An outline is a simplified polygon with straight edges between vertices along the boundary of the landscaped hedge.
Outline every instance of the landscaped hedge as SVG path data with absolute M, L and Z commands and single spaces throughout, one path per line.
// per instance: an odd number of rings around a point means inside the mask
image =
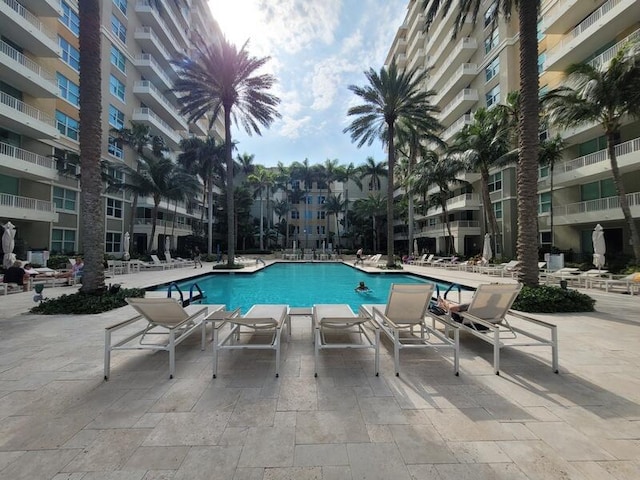
M 125 298 L 132 297 L 144 297 L 146 291 L 142 289 L 121 289 L 112 287 L 100 295 L 86 294 L 79 292 L 62 296 L 55 298 L 43 300 L 39 305 L 31 309 L 31 313 L 48 315 L 63 314 L 91 314 L 100 313 L 127 305 Z
M 554 286 L 544 286 L 532 287 L 524 286 L 513 304 L 512 308 L 520 311 L 532 313 L 550 313 L 573 312 L 594 312 L 595 300 L 587 295 L 571 289 L 564 289 Z

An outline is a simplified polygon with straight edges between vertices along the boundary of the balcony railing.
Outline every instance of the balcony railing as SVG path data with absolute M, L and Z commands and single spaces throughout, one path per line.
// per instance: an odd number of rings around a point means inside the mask
M 26 9 L 19 3 L 15 0 L 0 0 L 2 1 L 19 15 L 32 25 L 39 31 L 44 35 L 54 42 L 57 42 L 56 36 L 44 26 L 44 24 L 40 21 L 38 17 Z
M 456 229 L 465 228 L 479 228 L 480 224 L 478 221 L 459 220 L 461 221 L 454 221 L 450 222 L 450 226 L 452 230 Z M 446 223 L 439 223 L 435 225 L 430 225 L 423 228 L 420 230 L 423 232 L 446 231 Z
M 35 211 L 49 213 L 54 213 L 55 209 L 54 204 L 51 202 L 32 198 L 0 193 L 0 206 L 7 208 L 15 208 Z
M 55 169 L 55 161 L 53 158 L 47 157 L 31 152 L 22 149 L 6 143 L 0 142 L 0 155 L 4 155 L 10 157 L 42 167 L 50 169 Z
M 169 77 L 164 73 L 164 69 L 160 66 L 151 54 L 143 54 L 136 55 L 135 60 L 136 66 L 140 66 L 141 63 L 148 62 L 151 67 L 154 71 L 162 80 L 167 86 L 173 87 L 173 83 Z
M 605 149 L 559 164 L 556 169 L 556 173 L 565 173 L 587 166 L 603 162 L 609 161 L 608 149 Z M 640 151 L 640 137 L 632 140 L 625 142 L 615 146 L 615 151 L 617 159 L 621 156 Z
M 169 111 L 176 114 L 178 117 L 177 111 L 177 107 L 171 104 L 171 103 L 157 87 L 151 82 L 147 80 L 137 81 L 134 84 L 134 89 L 137 87 L 148 88 L 155 96 L 158 101 Z M 180 117 L 180 118 L 186 129 L 186 122 Z
M 437 105 L 442 98 L 452 87 L 457 82 L 465 75 L 476 75 L 478 71 L 478 67 L 477 64 L 471 63 L 464 63 L 457 68 L 456 71 L 451 74 L 449 79 L 439 90 L 439 94 L 435 96 L 433 103 Z M 443 72 L 450 66 L 445 64 L 436 74 L 434 77 L 439 78 L 443 76 Z
M 619 196 L 615 196 L 564 205 L 554 207 L 554 216 L 562 216 L 580 214 L 616 209 L 619 210 L 620 208 Z M 640 192 L 635 192 L 626 195 L 627 203 L 628 201 L 630 207 L 635 207 L 640 206 Z
M 174 228 L 174 224 L 173 221 L 164 220 L 159 218 L 156 222 L 156 227 L 166 228 L 170 229 Z M 152 219 L 148 218 L 135 218 L 135 225 L 145 225 L 152 226 Z M 187 224 L 179 223 L 175 223 L 175 228 L 175 229 L 192 231 L 192 226 Z M 156 233 L 162 233 L 161 231 Z
M 31 106 L 4 92 L 0 92 L 0 104 L 6 105 L 8 107 L 17 110 L 21 113 L 46 124 L 56 129 L 56 123 L 54 118 Z
M 469 100 L 477 101 L 477 89 L 463 89 L 460 93 L 456 95 L 452 101 L 441 111 L 440 117 L 443 118 L 447 116 L 468 97 Z
M 458 42 L 450 54 L 448 58 L 455 58 L 464 48 L 476 50 L 477 46 L 477 39 L 470 37 L 464 37 Z M 451 42 L 447 41 L 448 42 L 442 42 L 442 45 L 438 49 L 431 57 L 434 62 L 437 62 L 442 53 L 449 44 Z
M 44 79 L 56 85 L 56 78 L 52 73 L 42 67 L 37 63 L 25 56 L 17 50 L 12 47 L 4 41 L 0 41 L 0 52 L 6 55 L 27 69 Z
M 610 48 L 593 59 L 588 63 L 595 68 L 600 68 L 604 65 L 608 64 L 625 45 L 631 42 L 639 41 L 640 37 L 640 30 L 637 30 Z
M 459 118 L 454 122 L 443 132 L 442 137 L 444 139 L 448 139 L 460 130 L 466 125 L 471 124 L 473 119 L 472 114 L 465 114 Z
M 152 28 L 148 27 L 139 27 L 134 31 L 138 35 L 142 34 L 144 35 L 148 35 L 154 43 L 156 47 L 161 53 L 164 59 L 168 61 L 172 60 L 172 56 L 164 47 L 161 40 L 157 36 L 154 32 Z

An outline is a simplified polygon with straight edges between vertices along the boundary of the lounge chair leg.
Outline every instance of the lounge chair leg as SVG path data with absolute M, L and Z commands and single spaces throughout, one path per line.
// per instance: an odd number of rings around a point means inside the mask
M 172 379 L 175 371 L 175 332 L 172 330 L 169 335 L 169 367 L 170 371 L 169 374 L 169 378 Z

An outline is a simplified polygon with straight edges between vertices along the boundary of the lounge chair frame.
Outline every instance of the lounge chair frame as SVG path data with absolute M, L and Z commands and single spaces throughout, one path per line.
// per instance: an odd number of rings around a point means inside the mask
M 532 346 L 543 346 L 550 347 L 552 351 L 552 369 L 554 373 L 559 373 L 558 360 L 558 345 L 557 326 L 525 315 L 509 309 L 523 286 L 519 284 L 485 284 L 479 286 L 471 302 L 467 311 L 457 312 L 464 320 L 458 324 L 460 329 L 467 332 L 484 341 L 493 345 L 493 365 L 495 374 L 500 375 L 500 349 Z M 505 308 L 490 319 L 484 318 L 473 313 L 480 311 L 475 304 L 480 302 L 482 295 L 490 295 L 492 294 L 509 296 L 504 301 Z M 549 338 L 533 333 L 509 322 L 508 317 L 549 329 Z M 479 330 L 478 325 L 485 327 Z M 524 341 L 520 341 L 520 337 L 524 337 Z
M 188 311 L 173 299 L 169 298 L 127 299 L 127 302 L 140 313 L 132 318 L 112 325 L 105 328 L 104 375 L 104 379 L 109 380 L 110 373 L 111 352 L 118 350 L 136 350 L 169 351 L 169 378 L 172 379 L 175 373 L 175 347 L 188 338 L 192 333 L 201 328 L 202 321 L 208 313 L 208 307 L 192 308 Z M 150 303 L 165 305 L 167 309 L 178 307 L 183 310 L 185 316 L 174 322 L 155 321 L 141 311 L 145 305 Z M 128 335 L 112 344 L 112 334 L 116 331 L 133 324 L 139 321 L 147 321 L 147 326 Z M 147 341 L 148 337 L 160 337 L 164 337 L 165 342 L 155 342 Z M 137 343 L 132 343 L 135 339 L 139 339 Z
M 430 313 L 428 308 L 435 288 L 433 284 L 392 284 L 390 290 L 389 297 L 386 305 L 361 305 L 360 310 L 361 314 L 366 315 L 379 325 L 382 331 L 393 344 L 395 375 L 399 376 L 400 350 L 405 349 L 428 348 L 444 348 L 453 350 L 453 359 L 454 375 L 459 376 L 459 336 L 458 325 L 448 318 L 437 316 Z M 420 313 L 411 319 L 399 320 L 392 320 L 389 316 L 391 302 L 405 302 L 404 295 L 417 296 L 422 302 Z M 444 332 L 438 329 L 436 323 L 442 324 Z M 431 325 L 427 324 L 427 319 L 431 319 Z M 416 328 L 420 329 L 418 333 L 413 333 Z M 395 291 L 397 298 L 393 297 Z
M 210 318 L 213 325 L 213 378 L 217 378 L 218 356 L 220 350 L 257 349 L 264 349 L 275 350 L 276 358 L 276 369 L 275 376 L 279 378 L 280 354 L 281 339 L 283 328 L 287 328 L 288 340 L 291 336 L 291 326 L 288 305 L 254 305 L 244 316 L 240 315 L 238 310 L 221 319 Z M 241 334 L 257 335 L 261 334 L 265 335 L 269 334 L 271 338 L 265 343 L 254 344 L 240 343 Z M 228 323 L 231 329 L 221 337 L 221 330 Z M 278 318 L 273 317 L 275 311 Z M 245 328 L 244 333 L 241 328 Z
M 375 375 L 379 376 L 379 360 L 380 328 L 368 316 L 356 315 L 347 304 L 314 305 L 312 314 L 314 327 L 314 353 L 315 377 L 318 377 L 318 363 L 320 350 L 331 349 L 373 349 L 375 353 L 375 365 L 374 369 Z M 357 335 L 361 338 L 359 343 L 332 343 L 328 341 L 325 335 L 328 331 L 341 332 L 347 335 Z M 369 334 L 373 333 L 373 337 Z

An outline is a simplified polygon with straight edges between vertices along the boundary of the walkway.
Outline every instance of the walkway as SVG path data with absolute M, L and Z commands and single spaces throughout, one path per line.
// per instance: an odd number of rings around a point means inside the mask
M 452 376 L 449 353 L 416 351 L 401 353 L 402 376 L 395 378 L 388 344 L 383 345 L 380 377 L 373 377 L 370 354 L 360 351 L 321 352 L 323 364 L 318 378 L 313 377 L 313 355 L 308 318 L 295 318 L 292 342 L 284 345 L 281 377 L 273 377 L 273 352 L 257 351 L 223 352 L 217 380 L 211 379 L 211 351 L 200 352 L 198 335 L 178 349 L 176 379 L 168 380 L 166 353 L 115 352 L 110 381 L 102 380 L 104 327 L 132 315 L 130 307 L 94 316 L 40 316 L 24 313 L 33 303 L 30 293 L 0 297 L 0 479 L 15 480 L 198 480 L 309 479 L 338 480 L 559 479 L 636 480 L 640 475 L 640 296 L 590 292 L 597 300 L 597 313 L 538 316 L 559 325 L 561 374 L 552 374 L 547 351 L 523 350 L 503 353 L 501 377 L 492 373 L 490 347 L 463 334 L 460 377 Z M 187 268 L 166 272 L 148 272 L 114 278 L 128 288 L 208 271 L 208 267 L 196 270 Z M 465 275 L 465 283 L 503 279 L 423 267 L 411 268 L 437 277 Z M 74 286 L 44 290 L 50 296 L 73 290 Z

